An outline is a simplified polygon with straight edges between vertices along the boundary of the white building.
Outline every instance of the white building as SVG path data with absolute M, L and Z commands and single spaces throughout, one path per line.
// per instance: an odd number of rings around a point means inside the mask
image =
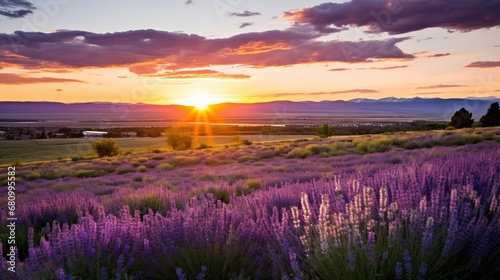
M 83 132 L 84 138 L 101 138 L 108 134 L 106 133 L 108 132 L 94 131 L 85 131 Z

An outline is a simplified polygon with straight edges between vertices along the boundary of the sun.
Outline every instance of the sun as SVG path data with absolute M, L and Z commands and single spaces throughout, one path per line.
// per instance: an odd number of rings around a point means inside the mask
M 202 93 L 197 93 L 192 95 L 184 102 L 182 102 L 186 104 L 184 105 L 192 106 L 196 108 L 196 110 L 204 110 L 208 109 L 209 105 L 217 103 L 219 100 L 215 97 L 207 93 L 201 92 Z

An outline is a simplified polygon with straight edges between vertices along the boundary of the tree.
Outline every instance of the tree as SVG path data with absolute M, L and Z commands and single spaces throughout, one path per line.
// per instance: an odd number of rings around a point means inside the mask
M 321 138 L 327 138 L 333 135 L 334 127 L 330 126 L 326 123 L 323 124 L 323 125 L 318 128 L 316 135 Z
M 176 132 L 172 131 L 167 134 L 167 144 L 171 146 L 174 150 L 186 150 L 192 147 L 193 143 L 193 136 L 189 134 Z
M 480 120 L 481 126 L 485 127 L 500 126 L 500 107 L 498 102 L 493 102 L 488 109 L 486 114 L 482 116 Z
M 107 156 L 110 157 L 115 156 L 119 154 L 120 152 L 120 148 L 115 140 L 110 138 L 106 138 L 108 139 L 104 139 L 98 140 L 92 143 L 94 149 L 100 158 L 101 157 Z
M 471 127 L 474 122 L 474 119 L 472 119 L 472 113 L 471 113 L 464 108 L 461 108 L 459 111 L 455 112 L 456 113 L 452 116 L 450 125 L 456 128 L 462 128 Z

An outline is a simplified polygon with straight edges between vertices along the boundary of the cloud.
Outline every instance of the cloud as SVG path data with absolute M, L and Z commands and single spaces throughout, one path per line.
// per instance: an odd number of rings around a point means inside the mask
M 242 74 L 228 74 L 213 70 L 205 69 L 201 70 L 196 70 L 174 71 L 169 72 L 154 74 L 149 76 L 164 78 L 175 79 L 197 79 L 201 78 L 220 79 L 249 79 L 250 76 Z
M 449 88 L 464 87 L 468 87 L 465 85 L 456 85 L 438 84 L 439 85 L 435 85 L 419 87 L 416 89 L 430 89 L 445 88 Z
M 445 92 L 419 92 L 421 93 L 417 93 L 411 94 L 414 96 L 430 95 L 441 94 Z
M 286 66 L 324 62 L 367 62 L 386 59 L 413 59 L 413 55 L 405 53 L 395 45 L 409 38 L 395 38 L 383 40 L 359 41 L 316 41 L 322 35 L 305 28 L 300 27 L 285 30 L 245 33 L 226 38 L 209 39 L 201 36 L 182 33 L 151 30 L 139 30 L 101 34 L 82 31 L 71 31 L 67 30 L 48 33 L 24 32 L 18 31 L 13 34 L 0 34 L 0 63 L 9 63 L 19 68 L 82 68 L 127 67 L 136 74 L 151 74 L 167 70 L 177 70 L 189 68 L 199 68 L 217 65 L 241 65 L 256 68 Z
M 330 71 L 345 71 L 350 70 L 352 69 L 344 68 L 334 68 L 332 69 L 327 70 Z
M 302 93 L 276 93 L 263 95 L 259 95 L 256 97 L 265 97 L 276 98 L 292 96 L 298 96 L 298 95 L 302 96 L 306 95 L 307 96 L 311 96 L 332 95 L 336 95 L 348 93 L 357 93 L 362 94 L 373 93 L 377 93 L 380 91 L 369 89 L 354 89 L 350 90 L 340 91 L 322 92 Z
M 395 1 L 377 0 L 368 1 L 364 0 L 353 0 L 343 3 L 324 3 L 316 6 L 285 12 L 282 17 L 293 20 L 299 23 L 314 26 L 316 30 L 323 32 L 335 32 L 350 26 L 363 26 L 374 32 L 387 32 L 391 34 L 401 34 L 433 27 L 444 28 L 449 30 L 468 31 L 493 27 L 500 25 L 500 0 L 482 0 L 470 1 L 466 0 L 448 1 L 424 0 L 399 0 Z
M 239 27 L 239 28 L 243 28 L 253 25 L 253 23 L 249 22 L 244 22 L 246 23 L 242 23 Z
M 472 68 L 485 68 L 500 67 L 500 61 L 475 61 L 477 62 L 473 62 L 465 66 L 465 67 Z
M 333 93 L 337 94 L 352 93 L 358 93 L 362 94 L 373 93 L 378 93 L 379 91 L 371 89 L 351 89 L 353 90 L 338 91 L 330 92 Z
M 30 2 L 21 0 L 0 0 L 0 15 L 3 16 L 11 18 L 21 18 L 33 13 L 33 10 L 36 9 Z
M 380 67 L 372 67 L 367 69 L 376 70 L 388 70 L 397 69 L 406 68 L 409 66 L 407 65 L 398 65 L 394 66 Z
M 56 89 L 57 92 L 62 92 L 64 90 L 62 89 Z
M 240 13 L 236 12 L 231 13 L 230 16 L 243 17 L 249 17 L 261 15 L 261 13 L 257 12 L 251 12 L 247 10 L 244 10 L 246 11 Z
M 409 66 L 407 65 L 398 65 L 394 66 L 379 67 L 361 68 L 356 68 L 352 69 L 344 68 L 336 68 L 328 70 L 329 71 L 337 71 L 356 70 L 388 70 L 397 69 L 406 68 Z
M 47 77 L 27 77 L 16 74 L 6 73 L 0 73 L 0 84 L 9 85 L 31 84 L 50 83 L 59 83 L 76 82 L 80 83 L 83 81 L 72 79 L 67 79 Z
M 191 0 L 187 0 L 189 1 L 186 1 L 185 5 L 193 4 L 193 1 Z
M 440 53 L 436 54 L 430 55 L 427 57 L 442 57 L 452 55 L 449 53 Z

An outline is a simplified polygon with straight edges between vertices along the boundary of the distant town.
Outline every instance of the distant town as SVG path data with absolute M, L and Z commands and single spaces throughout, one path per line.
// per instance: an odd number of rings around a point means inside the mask
M 71 138 L 100 138 L 105 137 L 116 138 L 139 137 L 158 137 L 165 136 L 167 130 L 171 129 L 171 126 L 163 127 L 125 127 L 105 128 L 101 129 L 91 128 L 53 127 L 12 127 L 0 126 L 0 140 L 21 140 Z M 253 134 L 276 135 L 310 135 L 315 134 L 319 124 L 274 126 L 264 125 L 210 125 L 209 132 L 204 125 L 196 125 L 190 124 L 181 126 L 175 128 L 188 132 L 192 132 L 194 127 L 199 126 L 198 135 L 205 135 L 209 133 L 216 135 L 249 135 Z M 347 122 L 329 121 L 324 120 L 335 128 L 334 135 L 380 134 L 381 133 L 403 131 L 413 131 L 443 129 L 448 125 L 444 122 L 421 121 L 405 122 Z

